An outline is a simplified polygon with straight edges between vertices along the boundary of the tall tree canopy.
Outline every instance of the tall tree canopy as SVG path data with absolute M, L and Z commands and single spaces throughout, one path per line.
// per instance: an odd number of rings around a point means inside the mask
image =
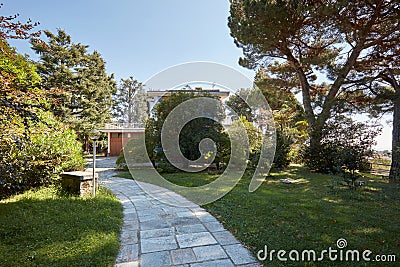
M 341 0 L 337 1 L 325 0 L 312 1 L 308 0 L 231 0 L 230 16 L 228 24 L 236 45 L 243 49 L 244 57 L 239 60 L 241 65 L 250 68 L 256 68 L 263 66 L 273 76 L 288 82 L 291 86 L 292 91 L 301 90 L 304 111 L 309 125 L 311 151 L 315 151 L 317 157 L 320 146 L 322 131 L 334 108 L 344 100 L 353 101 L 348 92 L 358 85 L 362 78 L 369 75 L 368 70 L 373 66 L 382 62 L 382 58 L 377 56 L 374 52 L 379 50 L 392 51 L 392 56 L 400 53 L 398 46 L 400 39 L 400 5 L 399 1 L 379 0 Z M 322 83 L 319 77 L 323 77 L 325 83 Z M 387 62 L 391 61 L 390 57 L 386 57 Z M 366 99 L 365 95 L 361 95 L 361 99 Z M 364 69 L 357 67 L 362 65 Z
M 59 93 L 53 95 L 52 108 L 53 112 L 63 121 L 72 125 L 79 135 L 81 140 L 86 141 L 90 130 L 94 128 L 100 127 L 111 119 L 112 95 L 116 89 L 116 84 L 112 75 L 107 75 L 105 67 L 105 62 L 97 51 L 91 53 L 87 52 L 88 46 L 80 44 L 73 43 L 70 36 L 63 31 L 59 29 L 55 35 L 49 31 L 44 32 L 49 42 L 45 42 L 35 38 L 31 42 L 33 50 L 41 57 L 37 64 L 37 68 L 43 82 L 43 87 L 47 89 L 57 89 Z
M 300 104 L 291 91 L 287 89 L 287 84 L 283 83 L 279 80 L 271 78 L 268 74 L 264 72 L 264 69 L 260 69 L 257 73 L 255 79 L 255 83 L 265 97 L 273 113 L 276 133 L 277 138 L 274 162 L 275 167 L 280 168 L 287 167 L 291 161 L 289 154 L 295 155 L 305 140 L 307 135 L 307 123 L 305 120 L 304 112 Z M 243 99 L 247 98 L 251 91 L 242 88 L 237 94 L 230 96 L 226 104 L 232 108 L 237 114 L 244 117 L 248 121 L 252 122 L 256 116 Z M 247 125 L 243 122 L 245 126 Z
M 84 167 L 84 161 L 80 142 L 76 141 L 75 132 L 56 120 L 51 112 L 48 112 L 50 91 L 41 88 L 41 80 L 33 63 L 23 55 L 17 53 L 15 49 L 9 46 L 7 39 L 12 38 L 25 39 L 39 34 L 29 32 L 35 26 L 30 22 L 24 23 L 13 21 L 18 16 L 0 16 L 0 149 L 0 199 L 4 198 L 27 189 L 51 183 L 60 172 Z
M 143 88 L 143 84 L 132 77 L 127 78 L 129 79 L 121 79 L 120 83 L 115 94 L 113 96 L 114 103 L 113 110 L 113 114 L 114 118 L 120 122 L 125 123 L 137 123 L 144 124 L 147 117 L 147 111 L 148 109 L 146 99 L 146 94 Z
M 41 33 L 40 31 L 36 31 L 32 32 L 33 29 L 41 23 L 37 22 L 33 22 L 29 19 L 24 23 L 20 21 L 15 21 L 20 14 L 11 15 L 7 16 L 1 15 L 0 18 L 0 39 L 4 40 L 9 39 L 28 39 L 32 37 L 39 37 Z M 3 8 L 3 3 L 0 3 L 0 8 Z

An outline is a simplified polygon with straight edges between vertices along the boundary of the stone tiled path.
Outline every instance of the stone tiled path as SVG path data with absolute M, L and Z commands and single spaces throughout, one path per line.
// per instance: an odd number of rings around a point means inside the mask
M 99 173 L 101 183 L 112 191 L 121 200 L 124 210 L 124 222 L 121 235 L 121 247 L 116 263 L 117 267 L 134 266 L 191 266 L 195 267 L 206 266 L 259 266 L 255 259 L 236 239 L 230 232 L 225 229 L 216 219 L 203 209 L 180 196 L 163 188 L 146 184 L 147 188 L 156 192 L 159 199 L 155 199 L 141 189 L 139 182 L 114 177 L 115 171 L 111 169 L 102 169 Z M 163 198 L 174 199 L 178 206 L 172 206 L 165 204 L 161 201 Z M 180 203 L 190 207 L 179 207 Z M 107 167 L 103 165 L 98 164 L 99 167 Z

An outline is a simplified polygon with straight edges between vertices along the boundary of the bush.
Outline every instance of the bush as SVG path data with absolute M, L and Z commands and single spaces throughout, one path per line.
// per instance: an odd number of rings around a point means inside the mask
M 276 148 L 272 167 L 279 170 L 283 169 L 289 166 L 292 161 L 293 156 L 291 155 L 294 153 L 292 147 L 294 142 L 290 134 L 277 128 L 276 131 Z M 260 158 L 261 150 L 257 149 L 258 150 L 251 151 L 249 155 L 249 160 L 248 169 L 255 169 L 257 166 Z
M 157 171 L 160 173 L 175 173 L 179 171 L 178 169 L 168 162 L 162 161 L 157 164 Z
M 0 194 L 2 198 L 24 191 L 28 189 L 44 185 L 48 185 L 56 181 L 62 171 L 80 170 L 84 169 L 85 162 L 83 156 L 81 144 L 76 140 L 77 136 L 73 130 L 55 120 L 51 113 L 43 112 L 38 112 L 40 122 L 30 122 L 27 130 L 17 123 L 4 125 L 0 129 L 2 134 L 0 140 Z
M 123 169 L 127 169 L 128 165 L 133 166 L 137 165 L 138 166 L 142 166 L 147 163 L 149 162 L 149 158 L 146 153 L 146 150 L 144 144 L 144 136 L 141 138 L 137 138 L 129 140 L 128 143 L 124 146 L 119 155 L 116 161 L 116 163 L 117 167 Z M 128 161 L 126 159 L 127 157 Z
M 200 100 L 191 102 L 192 108 L 194 110 L 202 111 L 202 114 L 207 114 L 208 118 L 204 117 L 195 118 L 184 125 L 180 132 L 168 133 L 174 136 L 178 136 L 180 149 L 184 157 L 189 160 L 194 160 L 199 158 L 201 154 L 199 147 L 201 140 L 208 138 L 212 139 L 215 143 L 217 148 L 217 152 L 215 156 L 214 163 L 218 166 L 225 164 L 229 161 L 230 149 L 230 141 L 221 124 L 209 118 L 217 118 L 222 120 L 225 115 L 221 105 L 216 105 L 214 101 L 206 103 Z M 156 105 L 153 111 L 153 116 L 147 120 L 145 133 L 146 137 L 146 147 L 149 156 L 154 165 L 163 161 L 167 162 L 168 160 L 162 151 L 161 136 L 161 131 L 168 116 L 172 110 L 184 102 L 199 98 L 205 99 L 204 97 L 217 99 L 218 98 L 205 92 L 197 93 L 178 92 L 173 94 Z M 180 119 L 175 118 L 175 122 L 184 121 L 186 114 L 179 114 L 182 115 Z
M 283 169 L 287 167 L 288 167 L 291 162 L 291 147 L 294 143 L 294 142 L 290 135 L 285 132 L 284 130 L 279 130 L 281 129 L 277 128 L 276 133 L 276 148 L 275 155 L 273 163 L 274 168 L 279 169 Z
M 122 169 L 127 169 L 127 166 L 123 150 L 122 150 L 119 155 L 116 161 L 117 168 Z
M 359 122 L 355 122 L 349 118 L 342 116 L 337 116 L 328 122 L 323 132 L 322 136 L 321 145 L 319 151 L 311 153 L 309 145 L 307 145 L 302 149 L 301 154 L 303 160 L 307 167 L 325 173 L 335 173 L 333 174 L 349 172 L 354 173 L 356 171 L 364 170 L 368 165 L 368 157 L 372 155 L 372 147 L 375 143 L 374 139 L 380 131 L 377 126 L 367 124 Z M 309 155 L 316 155 L 312 157 Z

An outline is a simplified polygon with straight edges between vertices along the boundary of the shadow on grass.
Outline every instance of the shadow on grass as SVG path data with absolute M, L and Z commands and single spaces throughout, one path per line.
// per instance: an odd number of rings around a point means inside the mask
M 83 198 L 67 196 L 59 196 L 54 188 L 44 188 L 34 192 L 30 191 L 6 201 L 0 202 L 0 252 L 1 266 L 109 266 L 113 264 L 117 255 L 119 247 L 119 235 L 122 223 L 122 206 L 108 191 L 102 189 L 96 198 Z
M 248 192 L 249 177 L 242 180 L 231 192 L 221 199 L 204 207 L 214 215 L 240 240 L 250 248 L 254 255 L 266 245 L 269 249 L 289 251 L 293 249 L 300 251 L 306 249 L 321 251 L 330 247 L 336 249 L 336 241 L 341 238 L 345 238 L 348 243 L 348 249 L 357 249 L 361 252 L 367 249 L 373 251 L 373 255 L 382 254 L 393 254 L 400 258 L 400 245 L 398 237 L 400 233 L 400 207 L 399 186 L 389 184 L 384 180 L 377 177 L 371 177 L 367 187 L 354 190 L 343 188 L 332 190 L 332 176 L 309 172 L 301 166 L 292 166 L 289 170 L 272 173 L 258 190 L 253 193 Z M 304 262 L 280 262 L 275 258 L 274 262 L 266 261 L 262 262 L 268 266 L 335 266 L 339 263 L 343 266 L 399 266 L 395 263 L 379 263 L 375 262 L 368 264 L 364 262 L 332 262 L 328 260 L 320 263 Z M 286 178 L 303 179 L 308 183 L 290 184 L 284 184 L 279 181 Z
M 372 256 L 379 254 L 394 254 L 397 258 L 397 263 L 359 262 L 332 262 L 328 260 L 321 262 L 281 262 L 276 259 L 272 262 L 268 261 L 261 262 L 269 266 L 397 266 L 400 259 L 400 193 L 399 185 L 390 184 L 384 179 L 374 176 L 369 176 L 367 185 L 352 191 L 347 187 L 338 187 L 334 185 L 334 181 L 342 178 L 330 175 L 309 172 L 306 168 L 299 165 L 294 165 L 284 171 L 272 172 L 255 192 L 249 194 L 248 187 L 252 176 L 252 172 L 247 172 L 234 189 L 222 198 L 210 204 L 203 206 L 255 254 L 267 245 L 269 249 L 289 251 L 293 249 L 300 251 L 307 249 L 312 249 L 320 252 L 331 247 L 336 250 L 336 241 L 341 238 L 345 238 L 348 244 L 346 248 L 352 250 L 356 249 L 362 252 L 367 249 L 373 252 Z M 200 185 L 214 179 L 205 173 L 190 174 L 186 173 L 164 174 L 168 180 L 189 186 Z M 284 184 L 279 181 L 286 178 L 299 179 L 306 182 L 295 184 Z M 130 178 L 130 173 L 119 173 L 126 178 Z

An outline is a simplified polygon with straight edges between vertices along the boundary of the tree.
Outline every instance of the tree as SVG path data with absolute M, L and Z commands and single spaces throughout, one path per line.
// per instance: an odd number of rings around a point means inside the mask
M 48 39 L 47 43 L 38 39 L 31 39 L 32 49 L 40 56 L 40 60 L 36 65 L 39 73 L 42 79 L 42 85 L 45 89 L 50 90 L 57 89 L 60 93 L 52 95 L 52 112 L 61 120 L 70 124 L 78 132 L 80 140 L 85 142 L 86 152 L 88 149 L 88 134 L 91 129 L 101 127 L 105 123 L 111 120 L 112 95 L 116 89 L 116 84 L 112 75 L 107 75 L 105 67 L 105 63 L 100 54 L 96 51 L 90 54 L 87 50 L 88 46 L 80 44 L 76 44 L 71 41 L 71 37 L 62 30 L 58 29 L 57 36 L 49 31 L 44 32 Z
M 395 78 L 400 76 L 399 68 L 397 71 L 396 76 L 391 69 L 387 69 L 387 75 L 383 75 L 382 79 L 387 82 L 392 86 L 393 90 L 390 99 L 393 104 L 393 121 L 392 144 L 392 160 L 389 178 L 392 181 L 400 181 L 400 85 L 399 78 Z
M 41 78 L 36 72 L 35 65 L 25 57 L 17 53 L 15 49 L 10 47 L 5 38 L 24 38 L 29 35 L 30 26 L 19 23 L 14 23 L 11 18 L 16 16 L 11 16 L 5 18 L 0 16 L 0 27 L 1 31 L 0 40 L 0 86 L 0 199 L 33 187 L 51 183 L 56 176 L 62 171 L 83 168 L 84 162 L 80 143 L 76 141 L 76 135 L 73 131 L 55 119 L 52 113 L 48 112 L 49 105 L 48 100 L 49 92 L 40 87 Z M 11 31 L 16 31 L 13 35 Z
M 392 134 L 392 159 L 389 177 L 389 180 L 393 182 L 400 182 L 400 70 L 398 67 L 392 68 L 386 65 L 381 68 L 377 67 L 377 71 L 373 72 L 374 75 L 370 78 L 370 82 L 360 88 L 370 92 L 371 96 L 373 99 L 369 109 L 373 116 L 379 116 L 383 113 L 391 112 L 393 115 L 392 123 L 393 127 Z
M 300 144 L 304 142 L 307 135 L 306 131 L 307 123 L 304 111 L 299 102 L 291 91 L 287 83 L 279 79 L 272 79 L 262 68 L 256 73 L 255 83 L 262 92 L 266 99 L 274 115 L 275 127 L 282 131 L 287 132 L 296 143 Z
M 257 73 L 255 79 L 255 83 L 262 93 L 268 102 L 274 116 L 275 127 L 276 131 L 276 148 L 274 160 L 274 166 L 277 168 L 283 168 L 288 166 L 292 160 L 290 155 L 297 154 L 297 151 L 304 142 L 307 135 L 306 132 L 307 123 L 305 119 L 304 111 L 292 92 L 286 88 L 287 84 L 283 83 L 279 80 L 273 79 L 261 69 Z M 244 100 L 250 94 L 249 90 L 242 89 L 236 94 L 231 96 L 226 103 L 240 116 L 244 116 L 249 121 L 253 122 L 256 116 Z M 255 157 L 255 162 L 258 157 Z
M 27 39 L 32 37 L 36 37 L 40 35 L 40 31 L 35 32 L 31 32 L 39 23 L 32 23 L 31 19 L 24 23 L 14 20 L 20 15 L 0 16 L 0 59 L 1 57 L 0 66 L 1 69 L 0 78 L 1 85 L 0 106 L 2 110 L 0 114 L 0 123 L 5 126 L 7 122 L 12 121 L 15 116 L 23 118 L 23 123 L 26 125 L 29 119 L 38 120 L 34 112 L 34 107 L 40 106 L 47 93 L 38 89 L 38 85 L 40 78 L 37 74 L 33 65 L 25 58 L 21 54 L 16 53 L 15 49 L 9 46 L 7 39 Z M 0 2 L 0 8 L 4 5 Z
M 245 101 L 244 99 L 246 99 L 249 94 L 249 90 L 247 89 L 241 89 L 235 94 L 230 96 L 226 103 L 230 108 L 232 108 L 235 113 L 239 115 L 239 117 L 245 117 L 246 121 L 253 122 L 254 120 L 254 116 L 253 112 L 249 106 Z M 240 119 L 238 118 L 233 118 L 236 119 Z M 234 114 L 230 114 L 231 116 Z
M 400 152 L 399 148 L 400 144 L 400 90 L 399 86 L 400 80 L 400 50 L 398 45 L 394 45 L 390 42 L 380 42 L 374 49 L 368 52 L 370 56 L 362 58 L 355 66 L 356 71 L 349 77 L 357 86 L 349 92 L 349 95 L 354 95 L 350 98 L 357 100 L 352 103 L 363 108 L 373 116 L 381 116 L 386 113 L 393 113 L 392 152 L 392 161 L 389 179 L 391 181 L 400 181 Z M 396 31 L 392 32 L 391 35 L 399 37 L 399 26 Z M 392 42 L 399 43 L 394 37 Z
M 210 138 L 215 142 L 217 152 L 213 161 L 219 169 L 220 163 L 224 163 L 229 160 L 230 150 L 230 146 L 229 137 L 224 132 L 220 123 L 211 119 L 203 117 L 190 120 L 186 125 L 180 125 L 184 116 L 189 113 L 184 114 L 176 114 L 182 116 L 166 122 L 174 125 L 170 128 L 174 130 L 178 130 L 180 126 L 184 126 L 180 132 L 169 133 L 173 136 L 179 136 L 179 145 L 183 155 L 186 159 L 195 160 L 199 158 L 201 154 L 199 147 L 200 142 L 206 138 Z M 189 100 L 204 97 L 217 98 L 209 94 L 197 92 L 195 93 L 181 92 L 177 92 L 164 99 L 155 106 L 153 116 L 149 118 L 146 124 L 146 143 L 147 151 L 152 161 L 167 162 L 161 142 L 161 131 L 168 117 L 172 110 L 181 104 Z M 222 119 L 223 111 L 213 105 L 203 105 L 198 102 L 193 102 L 192 110 L 204 114 L 208 114 L 212 117 Z
M 263 65 L 269 73 L 275 77 L 288 82 L 292 91 L 302 90 L 303 106 L 309 127 L 310 147 L 310 157 L 317 159 L 321 146 L 322 133 L 327 121 L 331 116 L 331 112 L 339 102 L 352 100 L 346 97 L 350 89 L 359 84 L 360 79 L 352 80 L 352 74 L 357 72 L 356 67 L 367 61 L 369 63 L 362 72 L 358 72 L 359 76 L 367 76 L 367 68 L 380 63 L 380 58 L 374 56 L 373 51 L 384 48 L 399 55 L 398 44 L 400 40 L 399 29 L 400 5 L 399 1 L 381 0 L 372 1 L 362 0 L 337 1 L 321 0 L 317 1 L 301 0 L 276 1 L 264 0 L 231 0 L 230 16 L 228 24 L 236 45 L 243 49 L 244 57 L 238 62 L 243 66 L 253 69 Z M 326 78 L 325 84 L 318 81 L 318 76 Z
M 40 37 L 41 31 L 31 32 L 34 28 L 40 24 L 39 22 L 32 22 L 29 18 L 27 22 L 23 23 L 20 21 L 15 21 L 19 14 L 7 16 L 0 16 L 0 40 L 13 39 L 28 39 L 32 37 Z M 0 3 L 0 7 L 1 9 L 4 3 Z
M 306 155 L 310 153 L 310 145 L 303 150 L 303 156 L 305 161 L 309 161 L 307 165 L 316 170 L 328 173 L 341 173 L 343 174 L 349 172 L 352 178 L 357 170 L 364 170 L 368 164 L 368 157 L 372 155 L 372 147 L 375 143 L 374 139 L 379 134 L 380 130 L 376 125 L 372 125 L 360 122 L 356 122 L 349 118 L 342 115 L 338 115 L 329 119 L 323 131 L 321 143 L 320 157 L 317 159 L 311 159 Z
M 360 72 L 364 72 L 367 65 L 369 76 L 360 78 L 357 72 L 354 76 L 354 80 L 359 80 L 359 85 L 355 91 L 355 93 L 361 90 L 370 98 L 370 103 L 367 107 L 367 110 L 374 116 L 380 116 L 388 112 L 393 114 L 392 150 L 392 160 L 389 178 L 391 182 L 400 181 L 400 66 L 400 55 L 398 46 L 394 48 L 387 47 L 386 44 L 382 44 L 375 51 L 371 52 L 374 58 L 380 59 L 378 63 L 373 65 L 367 60 L 365 60 L 355 68 Z
M 127 78 L 129 79 L 121 79 L 120 84 L 117 89 L 116 93 L 113 96 L 114 103 L 113 110 L 113 114 L 114 118 L 123 123 L 137 123 L 142 124 L 144 123 L 148 113 L 147 110 L 146 94 L 143 88 L 143 84 L 132 77 Z

